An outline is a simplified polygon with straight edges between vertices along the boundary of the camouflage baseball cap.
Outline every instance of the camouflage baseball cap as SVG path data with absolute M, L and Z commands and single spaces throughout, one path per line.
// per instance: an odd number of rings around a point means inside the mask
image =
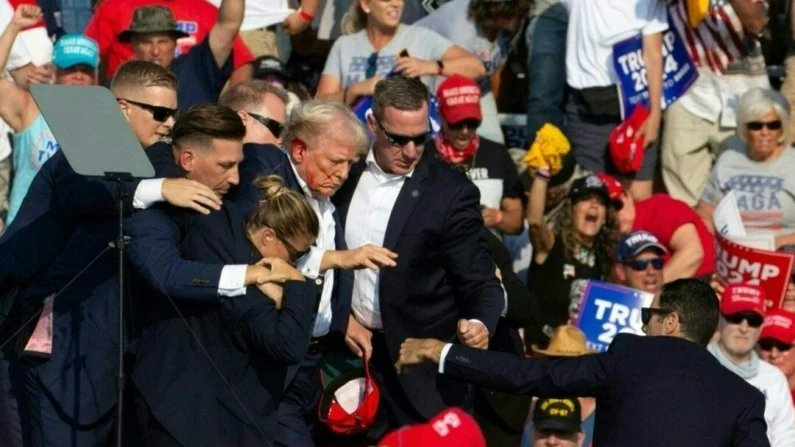
M 133 18 L 129 28 L 118 35 L 119 42 L 130 42 L 133 35 L 137 34 L 160 33 L 169 33 L 176 39 L 190 35 L 177 29 L 177 24 L 170 9 L 163 6 L 144 6 L 136 9 L 133 14 Z

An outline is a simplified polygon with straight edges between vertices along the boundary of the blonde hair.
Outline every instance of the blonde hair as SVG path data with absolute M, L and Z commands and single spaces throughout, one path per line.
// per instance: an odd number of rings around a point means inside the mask
M 250 233 L 266 227 L 271 228 L 281 239 L 310 236 L 314 241 L 319 233 L 319 220 L 305 196 L 284 186 L 284 182 L 282 178 L 276 175 L 270 175 L 257 178 L 254 183 L 260 191 L 261 197 L 254 210 L 247 219 L 246 228 Z
M 782 135 L 778 142 L 788 145 L 791 141 L 790 128 L 790 105 L 787 99 L 780 93 L 774 90 L 759 88 L 752 88 L 745 93 L 740 99 L 737 109 L 736 116 L 736 120 L 738 135 L 744 142 L 747 142 L 747 124 L 763 117 L 772 110 L 782 122 Z
M 332 101 L 310 100 L 296 105 L 292 110 L 285 126 L 285 131 L 282 139 L 284 148 L 289 151 L 295 139 L 299 139 L 311 147 L 322 143 L 321 139 L 334 135 L 338 135 L 355 145 L 357 154 L 361 155 L 366 154 L 369 149 L 370 141 L 366 130 L 361 122 L 344 103 Z
M 112 80 L 110 89 L 114 94 L 119 95 L 122 91 L 136 89 L 151 87 L 163 87 L 171 90 L 176 91 L 178 86 L 178 79 L 171 71 L 155 63 L 141 60 L 131 60 L 125 62 L 119 66 Z
M 353 0 L 348 10 L 342 18 L 341 23 L 341 31 L 343 35 L 347 35 L 354 34 L 366 28 L 367 20 L 367 15 L 361 7 L 359 1 L 360 0 Z
M 286 105 L 289 99 L 286 91 L 281 88 L 260 80 L 248 80 L 236 84 L 222 93 L 219 98 L 218 103 L 228 107 L 236 111 L 246 111 L 257 108 L 261 105 L 266 94 L 271 94 L 277 97 L 280 101 Z

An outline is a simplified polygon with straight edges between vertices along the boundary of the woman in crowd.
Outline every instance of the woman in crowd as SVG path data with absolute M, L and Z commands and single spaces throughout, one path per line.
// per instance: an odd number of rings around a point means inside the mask
M 360 0 L 353 2 L 349 11 L 343 19 L 342 29 L 345 35 L 337 39 L 328 56 L 324 70 L 319 82 L 316 95 L 320 99 L 339 100 L 351 105 L 360 97 L 372 95 L 377 81 L 394 71 L 408 77 L 435 76 L 461 74 L 471 79 L 477 79 L 485 74 L 484 66 L 476 57 L 427 28 L 401 24 L 400 19 L 404 4 L 404 0 Z
M 795 152 L 790 147 L 790 128 L 786 124 L 790 119 L 790 107 L 786 99 L 778 92 L 766 89 L 756 88 L 750 90 L 741 97 L 737 112 L 737 124 L 738 134 L 745 144 L 744 150 L 727 150 L 718 158 L 696 210 L 709 228 L 714 231 L 713 214 L 718 203 L 730 191 L 734 192 L 743 224 L 749 233 L 773 234 L 776 249 L 795 244 L 795 178 L 791 175 L 795 168 Z

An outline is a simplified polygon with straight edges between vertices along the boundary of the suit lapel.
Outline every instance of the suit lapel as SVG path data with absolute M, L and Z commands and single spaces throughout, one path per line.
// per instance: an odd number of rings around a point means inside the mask
M 415 169 L 411 177 L 407 178 L 403 185 L 390 215 L 384 239 L 384 248 L 394 251 L 399 238 L 408 219 L 425 192 L 425 188 L 422 182 L 426 178 L 428 168 L 423 156 Z
M 362 159 L 361 159 L 351 167 L 348 178 L 340 189 L 333 197 L 332 200 L 339 214 L 339 221 L 344 225 L 347 221 L 347 215 L 351 200 L 357 187 L 362 174 L 366 166 L 366 162 Z

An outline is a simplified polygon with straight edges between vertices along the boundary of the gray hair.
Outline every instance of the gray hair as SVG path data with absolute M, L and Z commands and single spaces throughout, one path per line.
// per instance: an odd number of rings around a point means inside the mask
M 382 80 L 377 83 L 374 90 L 372 108 L 373 114 L 377 120 L 382 121 L 384 118 L 384 112 L 387 107 L 392 107 L 402 111 L 413 111 L 421 109 L 424 104 L 429 105 L 429 92 L 426 86 L 418 79 L 399 76 Z
M 296 105 L 290 114 L 286 124 L 283 139 L 283 147 L 289 149 L 295 139 L 299 139 L 309 146 L 321 145 L 323 139 L 333 135 L 338 136 L 343 136 L 355 145 L 357 154 L 364 155 L 369 151 L 370 142 L 367 132 L 360 120 L 356 117 L 346 105 L 340 102 L 320 100 L 309 100 Z
M 740 99 L 736 114 L 736 120 L 738 135 L 742 140 L 747 142 L 747 123 L 760 119 L 766 115 L 772 110 L 782 122 L 782 135 L 778 143 L 790 144 L 790 105 L 785 97 L 780 93 L 770 89 L 756 88 L 752 88 L 745 93 Z

